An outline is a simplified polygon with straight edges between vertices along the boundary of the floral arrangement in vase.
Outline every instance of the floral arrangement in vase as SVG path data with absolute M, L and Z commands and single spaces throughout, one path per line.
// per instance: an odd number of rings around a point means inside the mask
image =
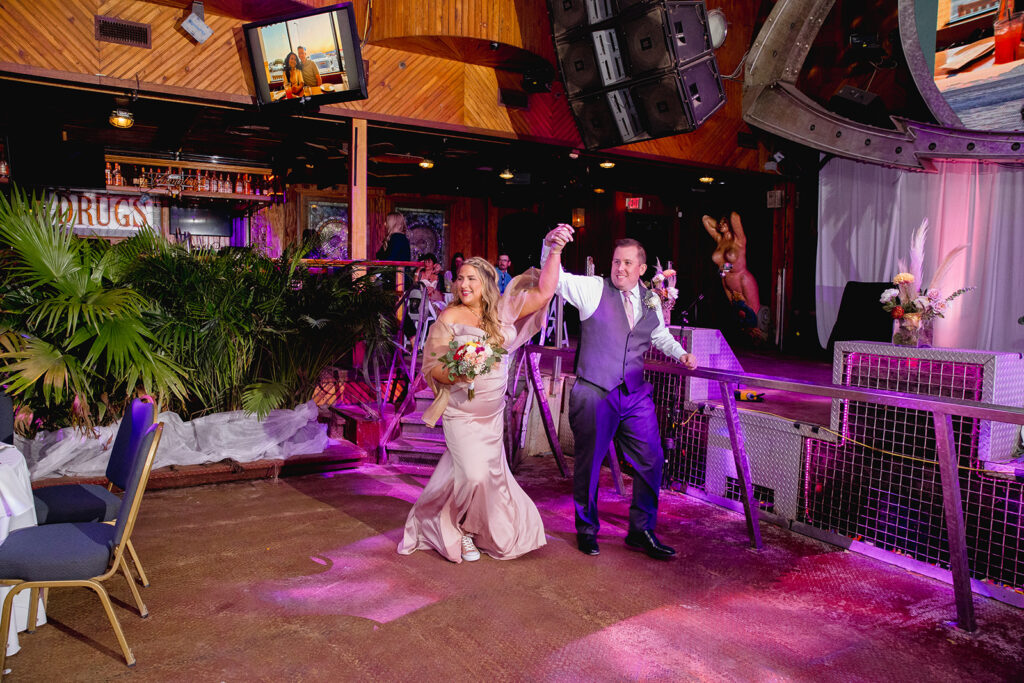
M 891 314 L 894 322 L 892 344 L 906 346 L 930 346 L 932 338 L 932 320 L 943 317 L 951 301 L 975 287 L 966 287 L 958 289 L 946 297 L 938 287 L 956 257 L 966 249 L 966 245 L 959 246 L 949 252 L 933 275 L 927 287 L 921 288 L 925 240 L 928 229 L 928 220 L 924 219 L 913 235 L 911 241 L 909 264 L 901 258 L 898 262 L 900 272 L 892 279 L 896 287 L 885 290 L 880 299 L 883 309 Z
M 663 270 L 659 259 L 656 259 L 655 274 L 651 279 L 650 289 L 659 299 L 655 302 L 652 297 L 652 302 L 660 304 L 663 314 L 663 320 L 666 325 L 670 324 L 671 311 L 678 297 L 679 293 L 676 287 L 677 277 L 676 271 L 672 267 L 672 262 L 668 261 L 668 268 Z

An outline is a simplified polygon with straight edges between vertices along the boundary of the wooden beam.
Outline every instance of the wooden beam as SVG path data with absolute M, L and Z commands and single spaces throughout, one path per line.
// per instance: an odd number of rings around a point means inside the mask
M 367 255 L 367 120 L 353 118 L 351 128 L 350 185 L 349 189 L 350 205 L 350 239 L 351 243 L 350 254 L 353 259 L 365 259 Z

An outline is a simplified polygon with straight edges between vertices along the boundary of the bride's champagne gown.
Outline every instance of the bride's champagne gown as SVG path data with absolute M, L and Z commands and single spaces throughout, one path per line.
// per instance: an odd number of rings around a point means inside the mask
M 430 379 L 429 373 L 448 350 L 448 344 L 453 339 L 458 343 L 481 339 L 484 330 L 463 324 L 450 325 L 439 321 L 431 329 L 425 347 L 424 371 L 437 397 L 423 419 L 430 425 L 443 413 L 443 429 L 447 447 L 423 492 L 410 511 L 398 552 L 406 555 L 420 549 L 434 549 L 452 562 L 461 562 L 462 535 L 471 534 L 478 549 L 497 559 L 512 559 L 546 544 L 543 525 L 537 507 L 516 482 L 507 464 L 503 439 L 503 420 L 508 359 L 495 365 L 488 374 L 476 378 L 474 399 L 468 399 L 468 384 L 443 385 Z M 536 281 L 536 270 L 513 279 L 499 305 L 499 317 L 505 337 L 505 347 L 512 352 L 539 330 L 545 314 L 544 309 L 517 322 L 527 287 Z

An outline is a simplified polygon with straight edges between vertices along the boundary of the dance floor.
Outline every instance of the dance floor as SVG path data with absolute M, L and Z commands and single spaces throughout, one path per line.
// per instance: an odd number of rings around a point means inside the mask
M 127 670 L 95 596 L 84 588 L 52 591 L 47 612 L 49 623 L 21 637 L 22 651 L 8 659 L 12 680 L 401 681 L 612 681 L 635 680 L 692 681 L 1018 681 L 1024 666 L 1024 611 L 977 597 L 978 632 L 966 635 L 947 624 L 955 612 L 951 586 L 764 524 L 765 550 L 751 551 L 741 515 L 677 494 L 664 493 L 659 528 L 662 539 L 679 549 L 679 558 L 661 563 L 623 547 L 628 505 L 604 481 L 600 557 L 585 557 L 575 549 L 570 487 L 548 458 L 529 458 L 517 476 L 541 509 L 549 544 L 518 560 L 451 564 L 430 551 L 400 557 L 395 550 L 407 512 L 430 472 L 422 467 L 369 465 L 338 473 L 147 492 L 135 541 L 153 584 L 142 592 L 152 615 L 143 621 L 134 614 L 123 579 L 107 582 L 138 665 Z

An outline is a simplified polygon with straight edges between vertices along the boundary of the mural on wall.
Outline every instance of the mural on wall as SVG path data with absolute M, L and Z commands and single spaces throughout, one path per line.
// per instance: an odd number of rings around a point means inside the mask
M 402 207 L 395 209 L 406 217 L 407 233 L 410 241 L 413 260 L 418 260 L 424 255 L 429 253 L 434 255 L 440 263 L 444 264 L 446 225 L 446 216 L 443 210 Z
M 348 205 L 344 203 L 309 199 L 307 203 L 307 229 L 315 231 L 319 237 L 320 245 L 317 256 L 321 258 L 336 259 L 350 259 L 350 239 Z

